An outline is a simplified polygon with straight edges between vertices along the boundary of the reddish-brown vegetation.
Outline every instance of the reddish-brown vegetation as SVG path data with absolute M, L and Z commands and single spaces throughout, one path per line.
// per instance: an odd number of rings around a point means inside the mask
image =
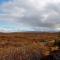
M 59 48 L 59 47 L 54 45 L 56 41 L 60 40 L 60 34 L 58 33 L 42 33 L 36 32 L 38 33 L 29 32 L 31 33 L 26 32 L 24 33 L 0 33 L 0 60 L 39 60 L 44 56 L 46 56 L 50 54 L 50 52 L 55 51 L 53 50 L 58 50 Z

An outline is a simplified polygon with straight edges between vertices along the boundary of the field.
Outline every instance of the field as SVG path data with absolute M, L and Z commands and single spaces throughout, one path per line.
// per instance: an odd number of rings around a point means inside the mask
M 41 60 L 39 59 L 43 60 L 41 59 L 44 58 L 46 56 L 50 55 L 51 52 L 59 50 L 60 35 L 60 33 L 51 33 L 45 32 L 47 33 L 42 32 L 44 33 L 40 32 L 23 32 L 25 33 L 21 32 L 17 32 L 15 33 L 0 33 L 0 60 Z

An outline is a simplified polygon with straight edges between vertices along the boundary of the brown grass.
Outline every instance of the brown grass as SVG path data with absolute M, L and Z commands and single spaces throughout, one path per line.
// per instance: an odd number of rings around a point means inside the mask
M 39 60 L 44 56 L 49 55 L 50 52 L 58 49 L 58 47 L 57 46 L 53 46 L 55 40 L 59 40 L 60 38 L 60 34 L 58 33 L 35 33 L 31 32 L 33 33 L 1 33 L 0 36 L 0 60 Z M 44 41 L 45 41 L 49 42 L 45 44 Z

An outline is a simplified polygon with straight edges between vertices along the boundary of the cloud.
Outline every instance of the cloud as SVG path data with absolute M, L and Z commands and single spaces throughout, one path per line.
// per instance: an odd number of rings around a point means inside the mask
M 59 8 L 60 4 L 60 0 L 52 0 L 54 1 L 50 0 L 10 0 L 12 1 L 8 0 L 10 1 L 7 3 L 5 3 L 1 5 L 0 6 L 1 10 L 0 8 L 0 21 L 6 22 L 7 23 L 14 24 L 16 29 L 18 30 L 16 31 L 25 31 L 23 30 L 28 31 L 60 31 L 60 6 Z

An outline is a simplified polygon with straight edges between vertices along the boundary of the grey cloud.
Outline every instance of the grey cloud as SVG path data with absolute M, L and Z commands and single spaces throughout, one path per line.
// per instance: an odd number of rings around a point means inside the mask
M 59 9 L 60 9 L 58 3 L 57 5 L 53 4 L 48 4 L 45 8 L 45 9 L 41 11 L 37 11 L 34 9 L 30 7 L 24 6 L 23 6 L 27 11 L 24 16 L 23 18 L 19 19 L 18 18 L 18 23 L 20 21 L 21 22 L 28 25 L 35 27 L 39 27 L 40 28 L 41 27 L 45 28 L 43 27 L 48 28 L 50 29 L 47 29 L 47 30 L 51 29 L 50 30 L 52 29 L 53 31 L 55 29 L 55 25 L 59 23 L 60 23 L 60 19 L 59 21 L 60 17 L 60 15 L 58 14 L 59 15 L 54 15 L 56 11 L 56 13 L 59 13 Z M 52 12 L 53 13 L 54 11 L 54 14 L 50 15 L 47 17 L 45 22 L 43 24 L 42 20 L 44 19 L 44 16 L 42 15 L 47 14 L 48 15 L 50 13 Z M 39 30 L 37 28 L 35 29 Z
M 31 6 L 33 5 L 29 3 L 29 0 L 16 0 L 16 1 L 12 3 L 12 6 L 11 4 L 7 6 L 3 6 L 1 7 L 1 11 L 4 10 L 3 13 L 5 10 L 5 14 L 8 14 L 4 16 L 6 17 L 5 18 L 9 19 L 9 18 L 13 20 L 13 22 L 16 22 L 19 26 L 22 22 L 23 26 L 25 25 L 31 27 L 33 28 L 31 29 L 37 30 L 35 31 L 42 30 L 42 32 L 45 28 L 45 31 L 56 31 L 56 27 L 57 29 L 56 25 L 57 25 L 59 29 L 60 27 L 56 24 L 60 24 L 60 7 L 59 6 L 60 4 L 50 3 L 45 5 L 47 6 L 43 7 L 44 9 L 41 10 L 41 9 L 42 8 L 38 9 L 33 6 Z M 14 16 L 16 17 L 9 15 L 12 14 L 15 9 L 14 10 L 15 7 L 20 8 L 26 9 L 25 10 L 25 12 L 21 14 L 25 15 L 22 17 L 18 17 Z M 43 15 L 47 15 L 47 17 L 46 17 Z M 19 12 L 21 11 L 20 9 Z M 0 18 L 1 20 L 1 16 Z M 46 0 L 46 1 L 47 1 L 48 0 Z M 39 0 L 39 2 L 40 2 L 40 1 Z M 41 29 L 41 27 L 42 27 L 42 28 Z
M 53 4 L 51 3 L 47 5 L 46 8 L 47 10 L 51 11 L 60 12 L 60 3 L 58 4 Z
M 47 15 L 48 14 L 49 14 L 46 20 L 46 23 L 51 23 L 56 24 L 60 24 L 60 4 L 48 4 L 45 9 Z

